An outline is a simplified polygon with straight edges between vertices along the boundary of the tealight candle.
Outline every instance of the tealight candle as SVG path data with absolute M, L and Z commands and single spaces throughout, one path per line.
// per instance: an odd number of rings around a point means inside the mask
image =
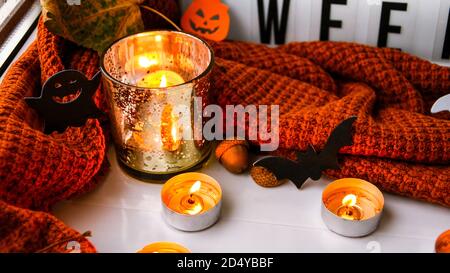
M 161 197 L 163 205 L 163 216 L 168 224 L 178 229 L 186 231 L 197 231 L 205 229 L 214 224 L 219 218 L 221 210 L 222 191 L 219 183 L 214 179 L 207 175 L 199 173 L 186 173 L 174 177 L 167 181 L 163 187 L 161 193 Z
M 373 232 L 378 226 L 384 205 L 384 198 L 380 190 L 372 184 L 364 180 L 352 178 L 345 178 L 330 183 L 324 190 L 322 196 L 322 217 L 324 222 L 329 229 L 338 234 L 349 237 L 360 237 L 365 236 Z
M 182 84 L 185 82 L 183 78 L 180 75 L 173 71 L 167 70 L 159 70 L 154 72 L 153 72 L 143 77 L 137 84 L 139 87 L 154 88 L 162 88 L 169 87 L 177 85 Z
M 181 245 L 176 243 L 170 242 L 156 242 L 158 243 L 153 243 L 144 247 L 144 248 L 138 251 L 138 253 L 191 253 L 188 249 Z

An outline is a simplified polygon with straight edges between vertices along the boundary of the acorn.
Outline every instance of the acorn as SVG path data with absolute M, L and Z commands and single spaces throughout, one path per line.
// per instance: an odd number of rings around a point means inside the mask
M 238 140 L 234 139 L 232 140 L 225 140 L 219 143 L 215 150 L 215 154 L 218 161 L 229 171 L 236 174 L 240 174 L 247 170 L 249 163 L 249 157 L 248 152 L 249 146 L 247 141 L 243 140 Z
M 270 171 L 263 167 L 259 166 L 253 166 L 250 171 L 251 176 L 255 182 L 257 184 L 263 187 L 268 187 L 268 188 L 272 187 L 276 187 L 281 185 L 286 181 L 282 180 L 278 180 L 276 176 Z
M 438 253 L 450 253 L 450 230 L 447 230 L 438 237 L 435 244 L 435 252 Z

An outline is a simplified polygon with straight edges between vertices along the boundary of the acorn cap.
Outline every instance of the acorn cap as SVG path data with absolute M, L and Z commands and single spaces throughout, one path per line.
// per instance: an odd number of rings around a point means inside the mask
M 278 180 L 274 174 L 270 171 L 263 167 L 259 166 L 253 166 L 250 171 L 250 174 L 254 181 L 259 185 L 263 187 L 275 187 L 279 186 L 283 184 L 283 181 Z
M 231 140 L 225 140 L 219 143 L 216 148 L 215 151 L 215 155 L 218 161 L 219 160 L 220 161 L 225 152 L 234 146 L 239 145 L 245 146 L 248 150 L 249 147 L 248 142 L 244 140 L 238 140 L 235 139 Z

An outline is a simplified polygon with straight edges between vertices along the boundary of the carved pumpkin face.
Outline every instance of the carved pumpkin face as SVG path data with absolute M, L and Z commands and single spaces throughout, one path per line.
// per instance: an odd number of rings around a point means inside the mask
M 228 12 L 228 6 L 224 4 L 219 0 L 194 0 L 184 14 L 181 21 L 181 25 L 184 31 L 215 41 L 222 41 L 227 37 L 230 25 L 230 18 Z

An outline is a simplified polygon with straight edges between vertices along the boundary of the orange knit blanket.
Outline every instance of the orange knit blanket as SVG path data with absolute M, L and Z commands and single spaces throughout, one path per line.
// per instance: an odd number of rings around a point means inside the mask
M 323 147 L 329 134 L 342 121 L 352 115 L 359 117 L 355 123 L 354 145 L 341 149 L 341 170 L 326 172 L 330 177 L 358 177 L 374 183 L 386 191 L 444 205 L 450 207 L 450 120 L 443 119 L 449 115 L 431 116 L 429 110 L 436 99 L 450 92 L 450 68 L 439 66 L 393 49 L 381 49 L 352 43 L 334 42 L 313 42 L 293 43 L 275 48 L 241 42 L 222 42 L 213 44 L 220 69 L 216 69 L 213 80 L 219 105 L 280 105 L 280 153 L 288 156 L 299 150 L 305 150 L 310 142 L 318 151 Z
M 40 87 L 40 60 L 51 61 L 51 58 L 39 55 L 38 42 L 33 43 L 21 58 L 10 69 L 0 87 L 0 121 L 2 125 L 0 131 L 0 252 L 34 252 L 41 250 L 52 252 L 67 252 L 72 250 L 66 247 L 69 241 L 77 241 L 82 252 L 95 252 L 95 248 L 77 232 L 67 227 L 54 217 L 44 212 L 36 212 L 22 208 L 29 208 L 47 211 L 56 202 L 81 194 L 96 185 L 98 180 L 93 178 L 99 171 L 104 160 L 105 152 L 105 138 L 98 120 L 89 120 L 83 128 L 71 128 L 62 134 L 53 134 L 49 136 L 42 133 L 42 126 L 36 115 L 26 104 L 22 98 L 38 94 Z M 91 54 L 92 58 L 80 51 L 74 55 L 74 63 L 88 63 L 98 57 Z M 95 67 L 83 71 L 89 75 L 95 71 Z M 51 245 L 62 240 L 64 241 L 53 246 Z M 47 76 L 43 73 L 44 80 Z
M 99 120 L 89 120 L 82 128 L 70 128 L 61 134 L 55 133 L 46 136 L 42 131 L 42 122 L 33 110 L 23 101 L 24 97 L 36 96 L 40 95 L 41 83 L 57 72 L 69 68 L 80 70 L 90 79 L 98 69 L 98 54 L 93 51 L 80 48 L 50 33 L 40 20 L 38 27 L 38 38 L 9 70 L 0 86 L 0 252 L 71 252 L 72 250 L 84 252 L 95 252 L 95 247 L 79 233 L 66 226 L 60 221 L 46 212 L 39 212 L 31 210 L 48 211 L 52 205 L 59 201 L 80 195 L 94 188 L 99 182 L 98 174 L 107 164 L 105 158 L 106 142 L 104 127 Z M 171 19 L 176 21 L 179 14 L 176 0 L 149 1 L 148 5 L 168 15 Z M 156 28 L 167 26 L 166 22 L 156 15 L 143 10 L 143 19 L 146 26 Z M 94 98 L 100 109 L 106 110 L 100 88 Z

